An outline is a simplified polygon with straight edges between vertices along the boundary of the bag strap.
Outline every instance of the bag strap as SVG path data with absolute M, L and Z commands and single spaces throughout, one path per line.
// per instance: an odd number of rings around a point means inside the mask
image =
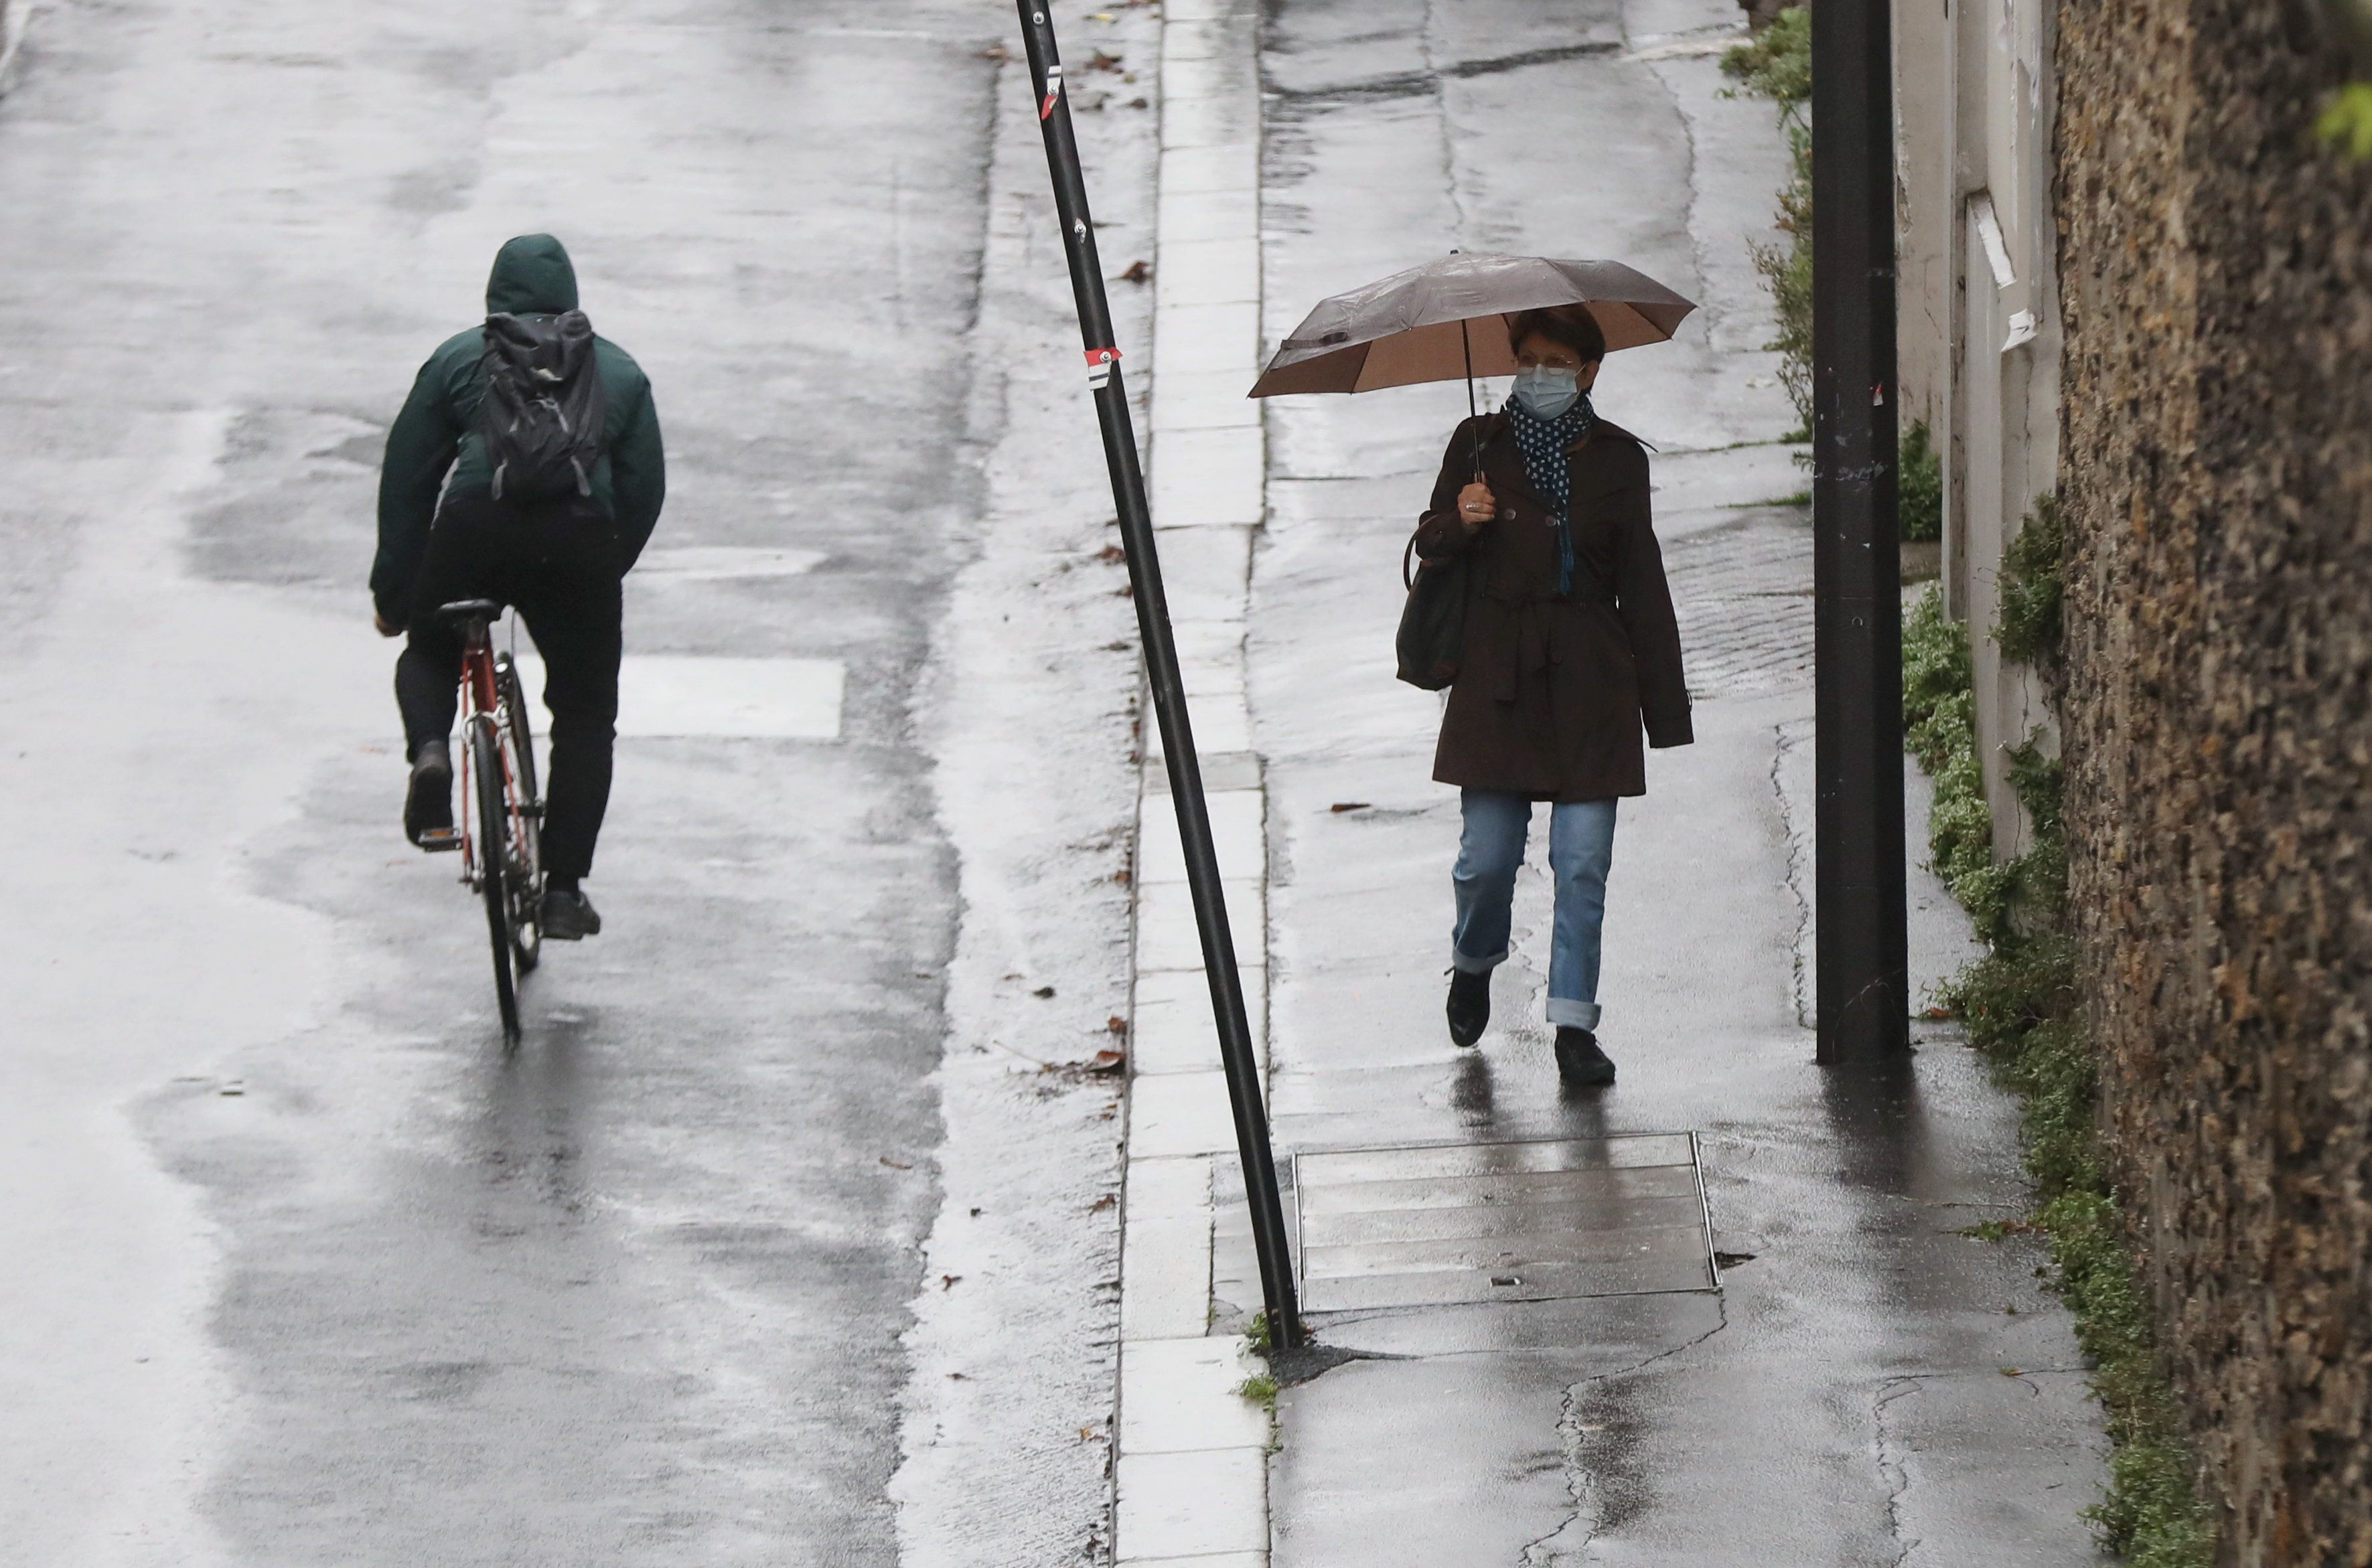
M 1415 535 L 1413 529 L 1404 551 L 1402 572 L 1404 591 L 1413 589 L 1413 575 L 1412 568 Z

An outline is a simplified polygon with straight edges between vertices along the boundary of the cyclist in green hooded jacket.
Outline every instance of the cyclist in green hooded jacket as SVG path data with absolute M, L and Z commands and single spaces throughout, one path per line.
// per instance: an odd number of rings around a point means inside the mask
M 389 434 L 378 497 L 378 546 L 369 582 L 379 633 L 408 637 L 395 673 L 411 772 L 403 819 L 411 839 L 452 826 L 450 732 L 456 716 L 461 650 L 458 631 L 435 620 L 440 604 L 483 598 L 514 607 L 525 621 L 546 667 L 551 749 L 541 841 L 547 877 L 541 934 L 562 941 L 599 934 L 600 920 L 582 890 L 610 796 L 622 644 L 622 581 L 650 537 L 665 498 L 663 438 L 646 378 L 632 356 L 604 338 L 593 339 L 600 430 L 590 465 L 576 464 L 574 484 L 554 494 L 504 494 L 503 470 L 491 458 L 487 421 L 488 331 L 476 325 L 446 341 L 425 363 Z M 498 251 L 486 289 L 486 310 L 536 325 L 564 317 L 579 306 L 576 272 L 561 241 L 546 234 L 512 238 Z

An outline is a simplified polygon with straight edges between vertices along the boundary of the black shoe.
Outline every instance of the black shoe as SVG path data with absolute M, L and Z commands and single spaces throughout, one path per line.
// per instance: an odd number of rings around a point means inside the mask
M 575 941 L 601 933 L 601 920 L 581 889 L 550 888 L 544 894 L 541 908 L 540 931 L 544 940 Z
M 1446 1012 L 1451 1039 L 1458 1047 L 1471 1047 L 1478 1041 L 1489 1021 L 1491 971 L 1471 972 L 1453 970 Z
M 1560 1074 L 1564 1082 L 1580 1086 L 1600 1086 L 1611 1084 L 1616 1078 L 1616 1066 L 1599 1047 L 1592 1031 L 1576 1027 L 1560 1026 L 1555 1038 L 1555 1054 Z
M 452 795 L 453 770 L 447 740 L 440 738 L 424 743 L 413 759 L 404 813 L 404 826 L 407 838 L 417 846 L 426 835 L 449 833 L 453 827 Z

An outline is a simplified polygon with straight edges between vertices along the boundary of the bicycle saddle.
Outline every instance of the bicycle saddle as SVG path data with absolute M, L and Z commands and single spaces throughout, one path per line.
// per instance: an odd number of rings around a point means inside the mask
M 472 621 L 494 621 L 501 615 L 504 607 L 497 601 L 481 598 L 447 603 L 439 607 L 435 617 L 439 622 L 465 624 Z

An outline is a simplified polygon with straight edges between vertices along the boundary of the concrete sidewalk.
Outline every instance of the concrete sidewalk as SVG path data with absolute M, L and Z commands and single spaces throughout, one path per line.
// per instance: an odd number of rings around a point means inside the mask
M 1723 0 L 1563 6 L 1372 4 L 1204 0 L 1169 6 L 1152 459 L 1161 536 L 1192 611 L 1182 633 L 1214 781 L 1239 945 L 1265 1005 L 1279 1155 L 1692 1132 L 1721 1266 L 1717 1289 L 1309 1312 L 1320 1341 L 1356 1357 L 1280 1395 L 1273 1456 L 1234 1391 L 1248 1367 L 1238 1334 L 1259 1301 L 1164 797 L 1149 793 L 1140 818 L 1137 1005 L 1123 1254 L 1118 1560 L 1230 1564 L 2054 1562 L 2092 1560 L 2079 1510 L 2096 1494 L 2102 1443 L 2065 1315 L 2041 1287 L 2037 1249 L 1964 1238 L 1966 1225 L 2023 1212 L 2015 1111 L 1949 1026 L 1924 1024 L 1914 1061 L 1883 1075 L 1816 1071 L 1803 994 L 1811 940 L 1809 535 L 1795 462 L 1748 242 L 1763 238 L 1785 157 L 1766 106 L 1722 98 L 1716 62 L 1738 16 Z M 1649 796 L 1625 804 L 1610 899 L 1602 1040 L 1622 1070 L 1614 1090 L 1577 1097 L 1558 1085 L 1542 1016 L 1550 897 L 1537 865 L 1519 889 L 1515 956 L 1495 978 L 1494 1027 L 1477 1051 L 1454 1050 L 1441 1020 L 1458 803 L 1428 776 L 1438 701 L 1391 679 L 1400 552 L 1465 398 L 1458 387 L 1272 403 L 1255 426 L 1210 395 L 1282 336 L 1318 298 L 1451 247 L 1621 257 L 1703 303 L 1677 342 L 1610 361 L 1598 406 L 1656 444 L 1657 517 L 1688 646 L 1699 743 L 1651 758 Z M 1964 921 L 1932 876 L 1913 868 L 1914 968 L 1929 985 L 1973 952 Z M 1259 308 L 1184 293 L 1257 238 Z M 1171 126 L 1222 127 L 1224 152 L 1195 154 Z M 1240 190 L 1243 147 L 1258 136 L 1257 199 Z M 1913 773 L 1913 844 L 1924 843 L 1924 788 Z

